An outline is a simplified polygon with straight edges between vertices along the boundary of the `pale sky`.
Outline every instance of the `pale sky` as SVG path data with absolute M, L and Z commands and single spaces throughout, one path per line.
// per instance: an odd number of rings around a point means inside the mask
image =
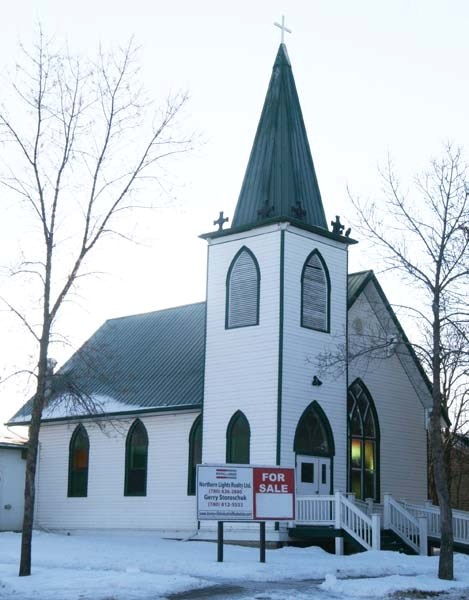
M 56 347 L 50 352 L 61 362 L 96 330 L 106 318 L 143 312 L 205 299 L 206 244 L 197 235 L 214 229 L 212 223 L 220 210 L 232 217 L 281 35 L 273 25 L 285 13 L 288 27 L 294 31 L 286 39 L 328 221 L 338 214 L 347 225 L 353 218 L 346 186 L 357 196 L 379 198 L 382 190 L 377 168 L 391 155 L 403 180 L 424 168 L 447 140 L 467 148 L 469 136 L 469 75 L 469 2 L 462 0 L 258 0 L 230 2 L 210 1 L 82 0 L 76 3 L 52 0 L 17 0 L 2 7 L 0 30 L 0 75 L 15 66 L 19 40 L 27 46 L 33 39 L 37 20 L 49 34 L 67 38 L 72 51 L 92 54 L 97 46 L 112 47 L 133 37 L 141 47 L 142 77 L 151 97 L 163 100 L 169 91 L 186 90 L 191 94 L 184 121 L 187 132 L 197 131 L 196 150 L 170 163 L 167 185 L 174 200 L 171 205 L 155 212 L 151 219 L 145 214 L 134 234 L 143 243 L 139 247 L 123 243 L 102 249 L 94 264 L 104 274 L 85 281 L 66 308 L 59 326 L 72 347 Z M 12 316 L 0 312 L 0 376 L 31 365 L 32 345 Z M 11 206 L 4 208 L 0 226 L 0 266 L 12 263 L 28 233 Z M 0 422 L 4 422 L 17 410 L 30 391 L 24 379 L 0 386 Z M 363 239 L 351 251 L 350 270 L 372 268 L 379 274 L 380 264 Z M 386 277 L 381 283 L 392 301 L 396 293 Z M 10 288 L 12 284 L 0 278 L 0 292 Z M 0 102 L 7 88 L 1 83 Z

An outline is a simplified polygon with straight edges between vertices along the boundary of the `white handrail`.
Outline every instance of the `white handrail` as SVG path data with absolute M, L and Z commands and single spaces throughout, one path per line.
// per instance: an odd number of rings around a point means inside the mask
M 380 520 L 379 515 L 374 514 L 370 517 L 363 512 L 356 504 L 348 499 L 338 491 L 335 495 L 336 503 L 336 528 L 342 528 L 357 541 L 368 550 L 380 550 Z
M 427 520 L 411 513 L 403 505 L 392 498 L 391 494 L 385 492 L 384 497 L 384 528 L 392 530 L 400 537 L 416 552 L 423 555 L 427 555 L 427 539 L 428 535 L 427 524 Z
M 352 537 L 368 550 L 380 548 L 380 527 L 378 515 L 369 516 L 350 500 L 339 492 L 333 495 L 296 496 L 296 525 L 333 525 L 337 529 L 343 529 Z
M 441 535 L 440 528 L 440 510 L 438 506 L 426 504 L 424 506 L 408 503 L 404 501 L 400 503 L 406 510 L 415 516 L 425 516 L 428 521 L 428 534 L 432 537 L 439 539 Z M 453 536 L 456 543 L 469 544 L 469 512 L 458 510 L 452 510 L 453 518 Z

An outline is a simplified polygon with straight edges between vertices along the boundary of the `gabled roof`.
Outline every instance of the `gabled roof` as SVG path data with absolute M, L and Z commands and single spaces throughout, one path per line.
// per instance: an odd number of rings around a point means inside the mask
M 366 285 L 371 279 L 375 277 L 372 270 L 368 270 L 349 274 L 347 279 L 348 283 L 348 308 L 350 308 L 363 290 Z
M 327 224 L 300 105 L 290 63 L 285 45 L 281 44 L 278 51 L 266 97 L 232 223 L 234 229 L 243 226 L 257 224 L 274 217 L 293 217 L 310 226 L 315 226 L 327 230 Z
M 148 313 L 108 320 L 96 332 L 59 370 L 56 385 L 56 396 L 67 394 L 71 389 L 85 397 L 96 397 L 105 414 L 119 414 L 146 409 L 180 409 L 198 407 L 202 404 L 203 390 L 205 328 L 205 302 Z M 59 406 L 54 407 L 53 398 L 43 415 L 43 421 L 66 418 Z M 29 419 L 31 405 L 29 401 L 11 420 L 11 424 Z

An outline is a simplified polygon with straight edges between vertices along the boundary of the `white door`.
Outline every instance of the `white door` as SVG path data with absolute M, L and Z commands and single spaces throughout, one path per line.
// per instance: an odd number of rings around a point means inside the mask
M 327 495 L 331 494 L 331 489 L 330 458 L 318 457 L 302 455 L 296 455 L 296 495 L 312 495 L 316 494 Z

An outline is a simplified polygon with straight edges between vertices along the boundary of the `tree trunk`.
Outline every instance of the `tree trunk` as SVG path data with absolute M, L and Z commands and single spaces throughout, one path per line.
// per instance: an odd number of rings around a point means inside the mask
M 28 451 L 26 465 L 24 500 L 24 511 L 22 533 L 20 566 L 19 569 L 19 576 L 29 576 L 31 573 L 31 547 L 34 517 L 35 499 L 35 485 L 39 440 L 39 435 L 42 413 L 44 405 L 47 386 L 47 378 L 49 374 L 47 357 L 49 338 L 49 327 L 47 327 L 47 335 L 43 335 L 40 344 L 40 357 L 38 368 L 37 390 L 33 400 L 33 404 L 29 429 L 29 434 Z
M 432 393 L 433 403 L 430 432 L 432 462 L 434 479 L 440 512 L 440 531 L 441 539 L 438 578 L 449 580 L 454 579 L 453 564 L 453 542 L 452 513 L 449 494 L 448 481 L 446 475 L 441 421 L 442 417 L 442 404 L 440 375 L 441 371 L 441 329 L 439 308 L 440 298 L 436 290 L 433 303 L 433 357 L 432 361 L 433 379 Z M 438 286 L 434 287 L 438 290 Z

